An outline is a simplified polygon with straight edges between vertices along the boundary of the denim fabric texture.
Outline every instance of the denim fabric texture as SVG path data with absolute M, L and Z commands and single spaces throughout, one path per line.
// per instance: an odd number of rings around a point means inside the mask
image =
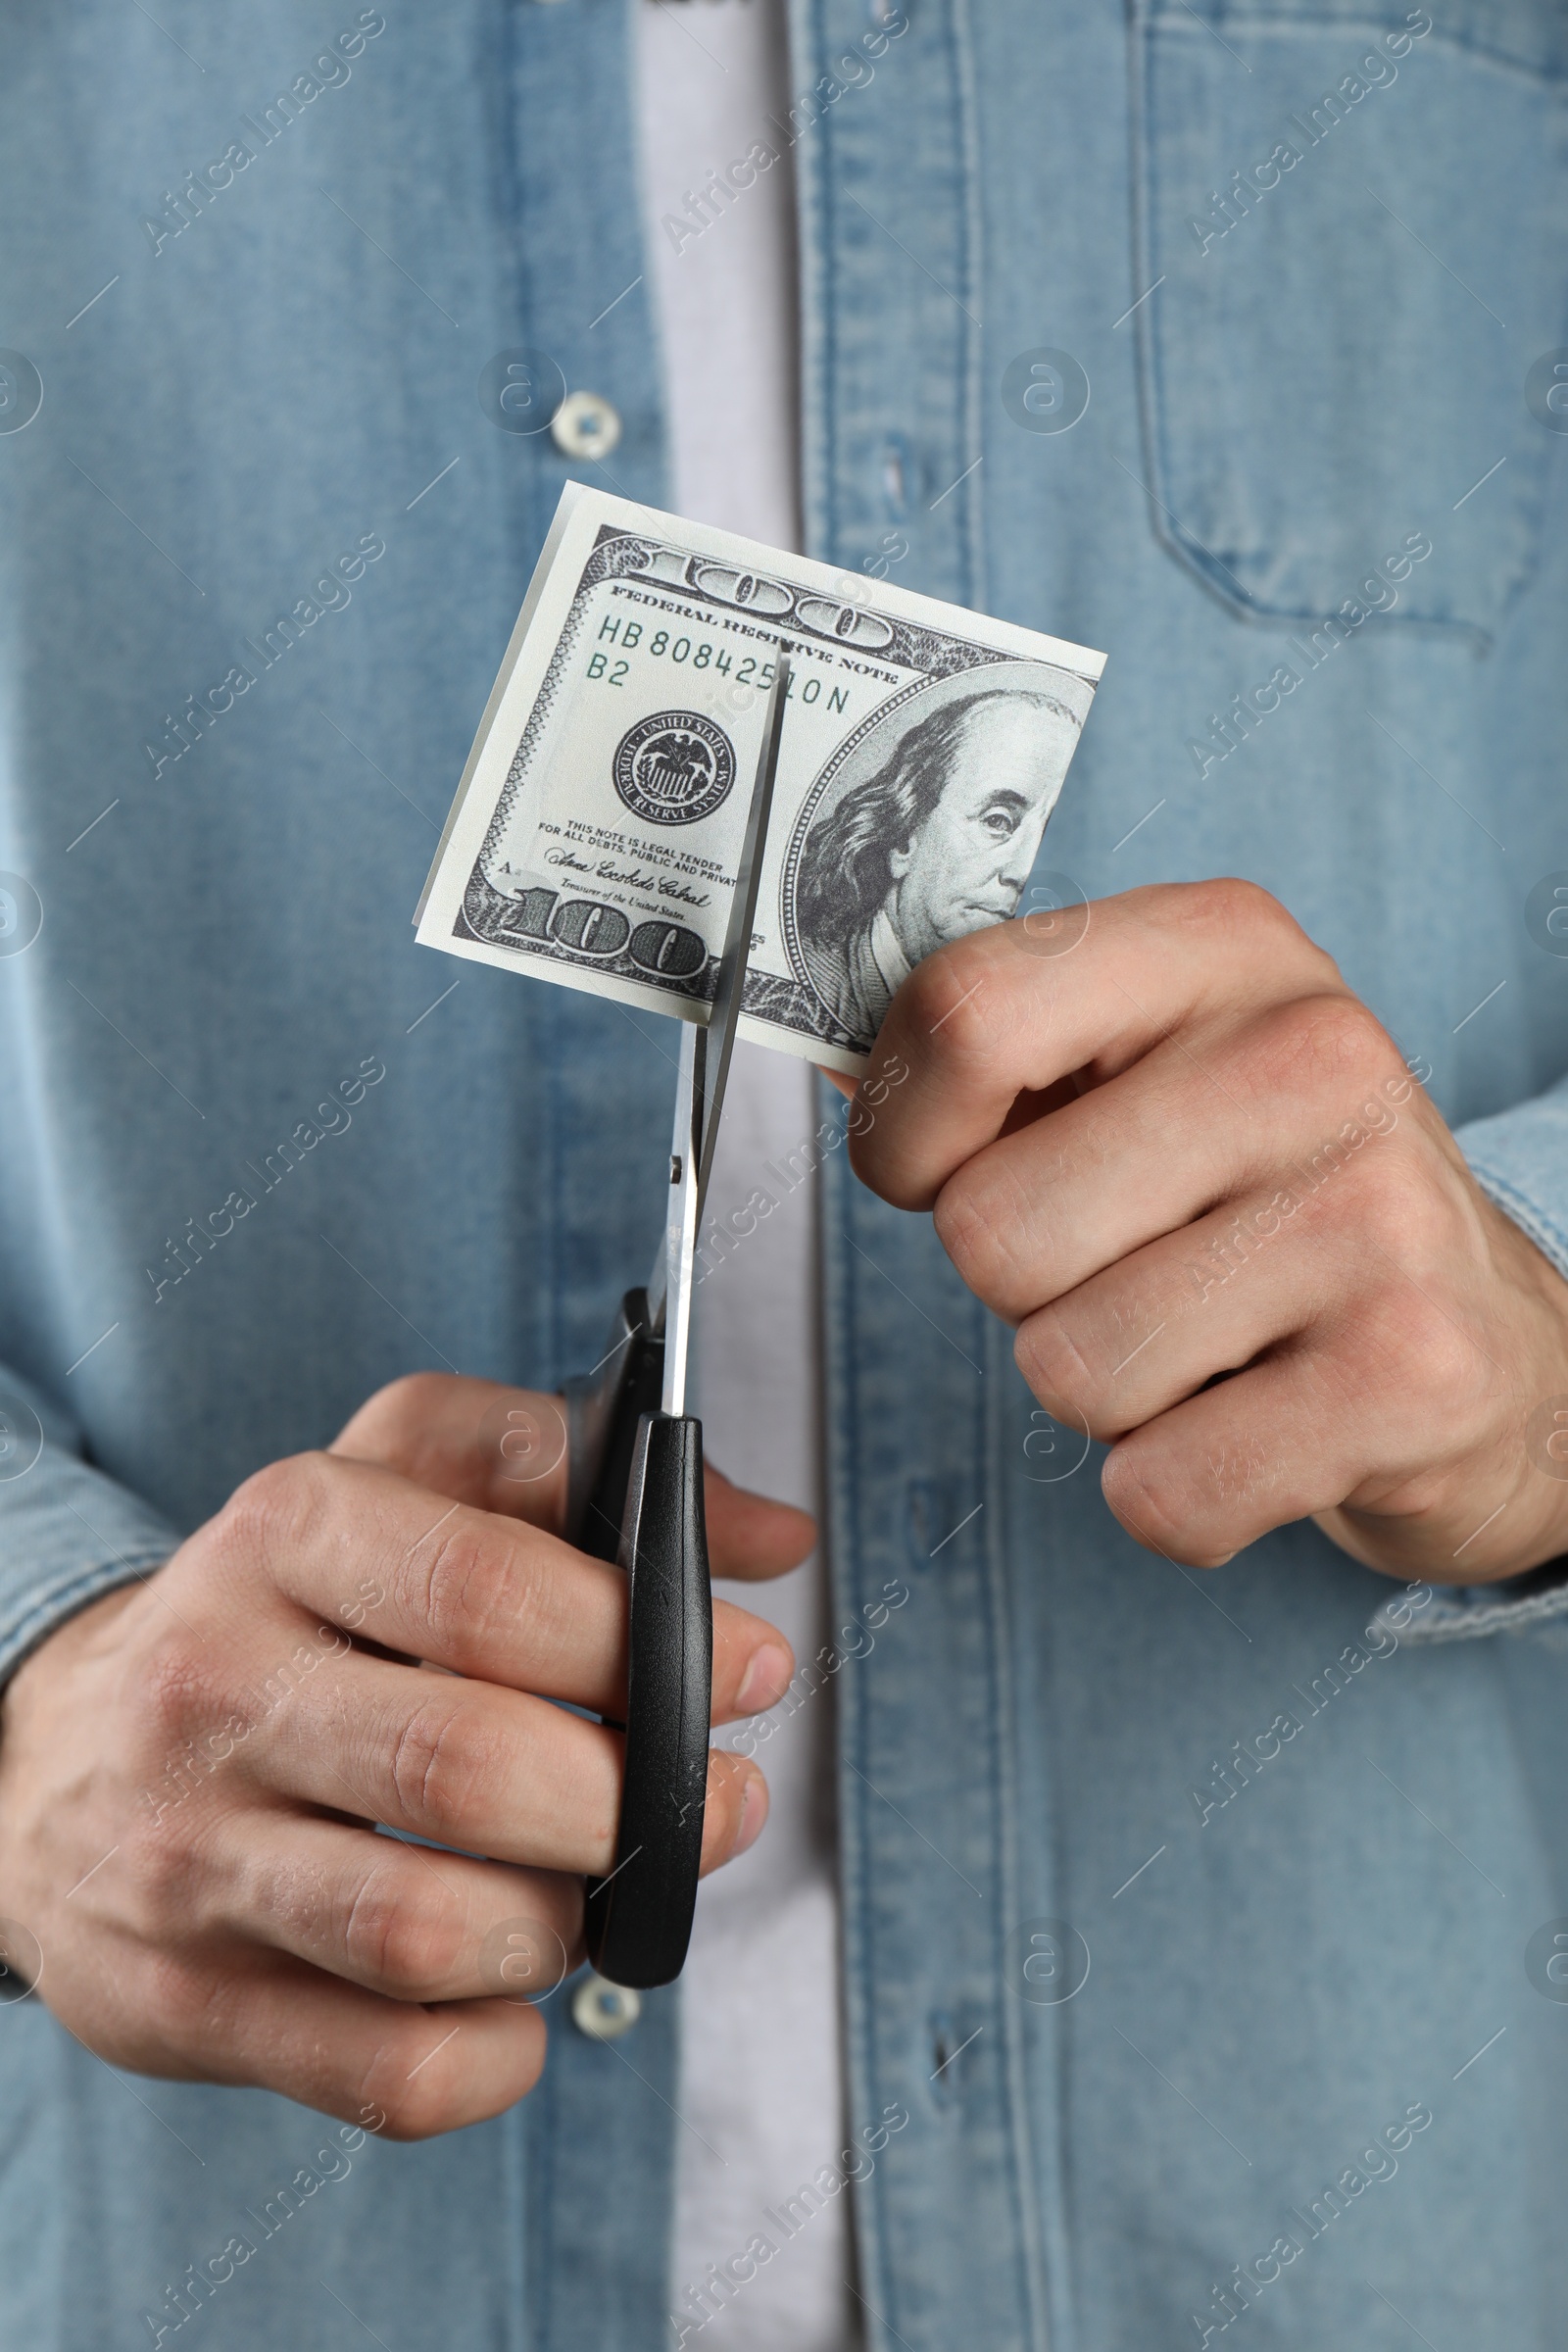
M 42 408 L 0 439 L 0 866 L 27 883 L 0 956 L 0 1313 L 9 1450 L 0 1462 L 0 1666 L 9 1669 L 86 1598 L 153 1566 L 261 1463 L 326 1441 L 372 1389 L 416 1365 L 547 1384 L 593 1361 L 612 1299 L 655 1243 L 672 1077 L 655 1022 L 414 948 L 413 904 L 568 463 L 549 435 L 498 430 L 475 389 L 494 354 L 527 347 L 616 406 L 623 438 L 581 477 L 659 503 L 663 438 L 627 100 L 628 0 L 456 0 L 331 11 L 66 0 L 0 20 L 0 343 L 37 370 Z M 1528 369 L 1568 341 L 1568 19 L 1544 0 L 792 0 L 805 317 L 806 499 L 810 552 L 856 572 L 897 541 L 904 583 L 1109 651 L 1109 669 L 1042 858 L 1094 898 L 1149 881 L 1242 873 L 1275 891 L 1386 1022 L 1504 1208 L 1568 1270 L 1567 976 L 1525 919 L 1531 889 L 1568 863 L 1568 445 L 1526 405 Z M 1177 2342 L 1555 2352 L 1567 2327 L 1568 2016 L 1526 1976 L 1526 1943 L 1568 1909 L 1566 1594 L 1549 1577 L 1414 1605 L 1301 1524 L 1200 1579 L 1134 1545 L 1013 1370 L 1009 1340 L 958 1284 L 930 1228 L 861 1191 L 832 1153 L 825 1200 L 831 1558 L 845 1623 L 898 1575 L 912 1598 L 837 1684 L 851 2123 L 909 2111 L 855 2201 L 864 2326 L 875 2352 L 1130 2352 Z M 270 2094 L 118 2077 L 28 1999 L 0 2009 L 0 2342 L 42 2352 L 165 2345 L 574 2352 L 665 2347 L 678 1989 L 615 2045 L 585 2040 L 557 1995 L 544 2082 L 505 2118 L 416 2148 L 363 2140 Z M 1092 390 L 1071 430 L 1024 430 L 1000 393 L 1007 363 L 1042 348 L 1071 353 Z M 834 61 L 893 22 L 870 81 L 851 88 Z

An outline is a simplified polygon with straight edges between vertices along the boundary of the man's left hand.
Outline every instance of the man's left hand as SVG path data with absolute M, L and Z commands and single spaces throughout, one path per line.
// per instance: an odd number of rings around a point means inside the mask
M 851 1146 L 858 1175 L 892 1203 L 934 1212 L 939 1238 L 974 1294 L 1017 1329 L 1015 1358 L 1042 1406 L 1112 1447 L 1102 1474 L 1108 1506 L 1134 1539 L 1186 1564 L 1215 1567 L 1273 1528 L 1308 1516 L 1357 1560 L 1393 1575 L 1464 1585 L 1519 1574 L 1568 1550 L 1568 1486 L 1533 1464 L 1525 1441 L 1532 1410 L 1568 1391 L 1568 1282 L 1477 1186 L 1458 1147 L 1387 1031 L 1273 897 L 1243 881 L 1143 888 L 1050 920 L 1032 917 L 969 935 L 924 961 L 895 999 L 868 1068 L 870 1082 L 899 1056 L 909 1070 Z

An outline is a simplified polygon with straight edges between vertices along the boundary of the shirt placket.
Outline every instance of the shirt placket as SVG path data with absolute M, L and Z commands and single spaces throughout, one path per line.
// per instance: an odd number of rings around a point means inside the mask
M 993 2352 L 1045 2344 L 1046 2271 L 1034 2142 L 1050 2125 L 1022 2097 L 1021 2018 L 1004 1990 L 1005 1938 L 1017 1922 L 1014 1768 L 1007 1677 L 1007 1586 L 991 1396 L 1007 1371 L 1005 1340 L 958 1282 L 926 1220 L 896 1216 L 859 1188 L 838 1151 L 825 1167 L 823 1258 L 829 1520 L 839 1669 L 841 1859 L 852 2126 L 875 2139 L 891 2127 L 856 2198 L 860 2296 L 868 2342 L 937 2348 L 982 2339 Z M 854 577 L 875 574 L 964 605 L 984 606 L 982 263 L 967 0 L 920 0 L 897 13 L 863 0 L 793 0 L 796 151 L 802 218 L 805 504 L 809 552 Z

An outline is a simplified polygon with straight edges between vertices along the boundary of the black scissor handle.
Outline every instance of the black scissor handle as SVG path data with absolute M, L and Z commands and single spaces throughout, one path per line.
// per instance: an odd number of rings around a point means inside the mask
M 587 1882 L 586 1935 L 590 1960 L 602 1975 L 622 1985 L 649 1987 L 673 1981 L 684 1964 L 694 1917 L 701 1853 L 710 1740 L 712 1621 L 704 1507 L 701 1423 L 694 1418 L 655 1412 L 640 1419 L 619 1559 L 629 1578 L 629 1655 L 624 1775 L 613 1869 L 606 1878 Z
M 663 1344 L 647 1336 L 645 1295 L 635 1291 L 624 1298 L 602 1377 L 567 1383 L 570 1462 L 567 1535 L 594 1557 L 616 1558 L 628 1576 L 628 1685 L 623 1786 L 613 1866 L 607 1877 L 587 1882 L 586 1932 L 589 1959 L 601 1975 L 621 1985 L 645 1988 L 671 1982 L 683 1967 L 694 1916 L 701 1850 L 710 1738 L 712 1623 L 704 1505 L 701 1423 L 658 1410 Z
M 597 1372 L 564 1383 L 568 1430 L 568 1491 L 565 1517 L 566 1539 L 590 1556 L 613 1562 L 618 1559 L 633 1459 L 641 1417 L 660 1408 L 663 1366 L 663 1342 L 649 1333 L 647 1293 L 640 1288 L 626 1293 L 620 1302 Z

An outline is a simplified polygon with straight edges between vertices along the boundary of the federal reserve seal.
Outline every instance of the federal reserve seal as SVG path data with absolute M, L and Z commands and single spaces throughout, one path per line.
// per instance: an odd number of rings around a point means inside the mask
M 721 806 L 732 788 L 737 763 L 728 735 L 705 716 L 684 710 L 650 713 L 622 737 L 614 755 L 612 772 L 617 795 L 635 815 L 657 824 L 688 824 L 708 817 Z

